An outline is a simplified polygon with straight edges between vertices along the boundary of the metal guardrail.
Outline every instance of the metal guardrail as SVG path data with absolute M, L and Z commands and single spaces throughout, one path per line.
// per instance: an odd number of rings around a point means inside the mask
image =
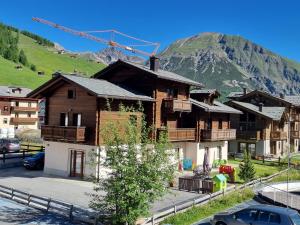
M 84 222 L 90 224 L 96 224 L 96 213 L 90 210 L 86 210 L 79 206 L 74 205 L 50 198 L 43 197 L 32 194 L 15 189 L 0 185 L 0 196 L 34 208 L 44 211 L 48 212 L 52 212 L 66 217 L 71 221 L 75 221 Z
M 210 194 L 207 195 L 200 198 L 195 198 L 194 200 L 173 206 L 161 212 L 154 214 L 153 214 L 151 218 L 146 218 L 146 221 L 141 225 L 154 225 L 159 223 L 168 217 L 172 215 L 174 215 L 179 212 L 183 212 L 194 206 L 198 205 L 202 205 L 207 203 L 212 200 L 230 193 L 237 190 L 241 190 L 246 188 L 255 186 L 257 184 L 268 181 L 277 176 L 287 171 L 287 169 L 286 169 L 271 175 L 267 177 L 263 177 L 238 186 L 236 185 L 226 188 L 226 190 L 220 191 Z

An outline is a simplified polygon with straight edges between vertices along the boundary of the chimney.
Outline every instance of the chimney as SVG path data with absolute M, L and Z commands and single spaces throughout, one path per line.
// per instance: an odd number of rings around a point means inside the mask
M 262 112 L 263 104 L 264 103 L 259 103 L 259 111 Z
M 246 95 L 247 93 L 247 88 L 245 87 L 243 87 L 243 95 Z
M 52 74 L 52 78 L 54 78 L 62 74 L 61 73 L 60 71 L 57 71 Z
M 151 56 L 150 59 L 150 70 L 155 71 L 155 72 L 158 71 L 159 67 L 159 59 L 157 57 L 153 56 Z
M 279 95 L 281 99 L 284 99 L 284 95 L 285 94 L 281 93 Z

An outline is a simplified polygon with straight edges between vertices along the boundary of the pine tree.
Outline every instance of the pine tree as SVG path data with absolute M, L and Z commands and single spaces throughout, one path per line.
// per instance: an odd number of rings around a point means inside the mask
M 27 66 L 28 65 L 28 61 L 26 56 L 23 50 L 21 50 L 19 54 L 19 62 L 24 65 Z
M 245 149 L 244 154 L 243 162 L 239 164 L 240 171 L 239 172 L 238 176 L 243 180 L 246 182 L 250 181 L 254 179 L 255 175 L 256 172 L 253 164 L 252 164 L 250 152 L 246 150 Z

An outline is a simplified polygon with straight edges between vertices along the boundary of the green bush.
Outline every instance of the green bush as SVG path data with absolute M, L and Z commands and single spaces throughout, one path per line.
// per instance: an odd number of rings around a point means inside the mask
M 194 223 L 200 220 L 208 217 L 214 215 L 214 214 L 232 207 L 247 200 L 251 200 L 254 196 L 254 192 L 250 189 L 243 189 L 245 190 L 236 191 L 224 196 L 217 199 L 213 200 L 206 204 L 202 206 L 197 207 L 197 206 L 190 209 L 182 213 L 179 213 L 164 220 L 161 224 L 184 225 L 189 225 Z

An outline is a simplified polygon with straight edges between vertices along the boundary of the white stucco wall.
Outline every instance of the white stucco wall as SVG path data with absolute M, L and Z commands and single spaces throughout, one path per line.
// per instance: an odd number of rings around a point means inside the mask
M 71 154 L 71 150 L 79 150 L 84 151 L 85 155 L 84 162 L 84 176 L 88 176 L 92 174 L 95 175 L 96 173 L 96 166 L 90 164 L 92 152 L 97 152 L 97 146 L 84 145 L 68 143 L 58 142 L 45 141 L 45 161 L 44 174 L 51 174 L 66 177 L 70 175 L 70 166 Z

